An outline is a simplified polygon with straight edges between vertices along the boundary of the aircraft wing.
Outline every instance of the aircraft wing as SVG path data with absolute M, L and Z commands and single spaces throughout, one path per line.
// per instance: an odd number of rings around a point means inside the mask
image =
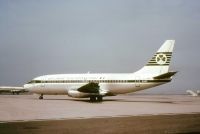
M 100 90 L 99 85 L 98 83 L 91 82 L 77 89 L 79 91 L 85 93 L 99 93 Z

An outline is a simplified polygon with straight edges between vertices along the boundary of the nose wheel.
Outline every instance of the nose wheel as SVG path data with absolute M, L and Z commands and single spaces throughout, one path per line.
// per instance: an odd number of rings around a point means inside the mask
M 42 93 L 39 97 L 40 100 L 43 99 L 43 95 Z

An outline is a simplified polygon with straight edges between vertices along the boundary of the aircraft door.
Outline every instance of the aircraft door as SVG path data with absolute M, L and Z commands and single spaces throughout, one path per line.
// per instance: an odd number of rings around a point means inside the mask
M 140 83 L 141 81 L 139 76 L 136 76 L 135 79 L 135 87 L 140 87 Z
M 44 88 L 45 86 L 45 79 L 44 77 L 41 81 L 41 88 Z

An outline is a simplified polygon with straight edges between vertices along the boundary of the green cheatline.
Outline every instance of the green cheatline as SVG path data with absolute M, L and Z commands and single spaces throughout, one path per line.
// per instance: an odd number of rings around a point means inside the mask
M 97 83 L 152 83 L 157 82 L 155 83 L 164 82 L 170 82 L 171 80 L 172 79 L 169 79 L 165 80 L 33 80 L 30 82 L 29 83 L 29 84 L 34 83 L 88 83 L 92 82 Z
M 155 54 L 172 54 L 172 52 L 158 52 Z
M 150 61 L 147 63 L 157 63 L 157 61 Z M 166 63 L 170 63 L 170 61 L 166 61 Z

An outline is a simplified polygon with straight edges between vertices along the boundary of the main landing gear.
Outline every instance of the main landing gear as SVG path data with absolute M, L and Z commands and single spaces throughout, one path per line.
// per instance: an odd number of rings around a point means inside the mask
M 102 102 L 103 100 L 103 96 L 90 96 L 90 102 Z
M 43 99 L 43 95 L 42 93 L 39 97 L 39 99 Z

